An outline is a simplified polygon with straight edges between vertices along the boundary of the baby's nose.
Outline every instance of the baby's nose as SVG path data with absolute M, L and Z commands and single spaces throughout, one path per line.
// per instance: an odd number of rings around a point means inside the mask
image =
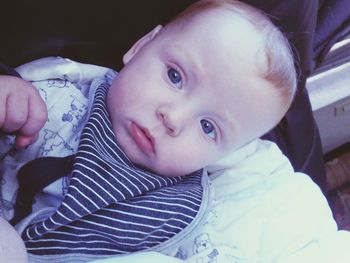
M 176 136 L 180 133 L 184 126 L 188 117 L 188 115 L 184 110 L 171 108 L 164 107 L 160 107 L 157 112 L 157 116 L 166 129 L 167 133 L 172 136 Z
M 170 120 L 169 115 L 168 115 L 164 113 L 159 113 L 159 117 L 160 117 L 162 123 L 166 129 L 167 133 L 173 136 L 176 136 L 178 134 L 178 130 L 179 130 L 176 125 L 175 125 L 173 121 Z

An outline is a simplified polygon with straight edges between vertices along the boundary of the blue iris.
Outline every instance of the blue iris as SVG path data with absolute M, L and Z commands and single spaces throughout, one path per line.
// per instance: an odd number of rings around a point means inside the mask
M 210 122 L 204 119 L 200 121 L 202 128 L 203 132 L 209 136 L 211 138 L 215 139 L 216 137 L 216 131 L 214 125 Z
M 176 87 L 181 88 L 182 84 L 182 79 L 181 75 L 178 71 L 173 68 L 169 67 L 168 70 L 167 74 L 168 74 L 169 79 L 172 83 L 176 85 Z

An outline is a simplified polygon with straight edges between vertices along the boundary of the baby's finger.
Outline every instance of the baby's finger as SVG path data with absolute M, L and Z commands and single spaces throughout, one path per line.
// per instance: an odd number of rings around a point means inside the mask
M 4 97 L 6 96 L 4 96 L 0 98 L 0 130 L 3 131 L 4 131 L 3 128 L 5 123 L 6 113 L 6 99 Z
M 28 102 L 28 112 L 27 119 L 23 126 L 19 129 L 19 134 L 25 136 L 30 136 L 39 132 L 44 125 L 47 120 L 47 109 L 46 105 L 42 99 L 37 91 L 35 90 L 33 95 L 29 97 Z
M 36 141 L 38 137 L 38 133 L 36 134 L 31 136 L 27 136 L 17 135 L 15 141 L 15 145 L 17 149 L 22 149 L 30 145 Z
M 28 98 L 26 93 L 17 92 L 15 93 L 9 94 L 6 101 L 5 110 L 5 118 L 4 122 L 2 126 L 2 130 L 5 132 L 10 133 L 14 132 L 20 129 L 26 121 L 27 120 L 28 112 Z

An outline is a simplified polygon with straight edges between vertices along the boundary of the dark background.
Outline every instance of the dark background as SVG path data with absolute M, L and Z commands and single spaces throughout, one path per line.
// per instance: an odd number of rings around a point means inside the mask
M 99 64 L 117 69 L 121 68 L 121 57 L 136 40 L 158 24 L 162 24 L 194 1 L 188 0 L 181 0 L 171 1 L 155 0 L 141 1 L 137 0 L 121 1 L 117 0 L 111 1 L 95 1 L 89 0 L 83 1 L 75 0 L 33 1 L 15 1 L 8 3 L 0 2 L 0 61 L 13 67 L 28 61 L 45 56 L 59 55 L 83 62 Z

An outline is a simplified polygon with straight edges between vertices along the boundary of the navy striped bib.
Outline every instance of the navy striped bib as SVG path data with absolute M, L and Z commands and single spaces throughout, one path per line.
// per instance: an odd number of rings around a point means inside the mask
M 118 146 L 115 140 L 105 103 L 108 88 L 108 84 L 102 82 L 97 89 L 90 117 L 82 132 L 79 147 L 74 162 L 69 188 L 64 200 L 55 213 L 45 220 L 28 227 L 23 234 L 24 239 L 29 253 L 40 255 L 47 255 L 77 253 L 100 255 L 109 255 L 127 253 L 144 250 L 165 242 L 188 226 L 196 216 L 200 207 L 203 196 L 203 188 L 201 184 L 201 171 L 182 177 L 164 177 L 145 171 L 134 166 Z

